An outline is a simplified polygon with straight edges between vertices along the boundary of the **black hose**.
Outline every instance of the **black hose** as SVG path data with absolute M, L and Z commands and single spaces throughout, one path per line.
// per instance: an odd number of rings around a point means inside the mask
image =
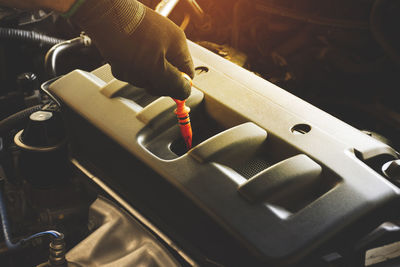
M 7 214 L 4 201 L 2 189 L 3 189 L 1 185 L 0 190 L 0 211 L 1 223 L 3 232 L 4 240 L 8 249 L 13 250 L 19 247 L 21 244 L 22 243 L 18 242 L 14 244 L 11 240 L 9 229 Z
M 385 33 L 386 28 L 384 24 L 385 14 L 389 7 L 388 4 L 394 2 L 390 0 L 376 0 L 373 5 L 370 16 L 370 26 L 371 32 L 374 38 L 383 49 L 390 58 L 395 62 L 400 65 L 400 51 L 392 44 L 394 43 L 390 41 L 390 37 Z
M 35 105 L 37 106 L 30 107 L 20 111 L 0 121 L 0 136 L 3 136 L 13 129 L 18 129 L 23 127 L 27 120 L 30 115 L 35 112 L 40 110 L 42 106 L 40 105 Z
M 44 236 L 52 236 L 55 238 L 62 238 L 62 240 L 64 236 L 63 234 L 56 231 L 52 230 L 45 231 L 34 234 L 26 238 L 24 238 L 15 243 L 12 242 L 11 238 L 11 234 L 9 230 L 9 226 L 8 222 L 7 213 L 5 205 L 5 201 L 3 197 L 3 191 L 4 181 L 0 181 L 0 222 L 1 222 L 4 239 L 6 245 L 9 250 L 15 250 L 19 248 L 26 243 L 36 238 Z
M 54 37 L 49 36 L 44 34 L 33 31 L 23 30 L 10 28 L 6 28 L 0 27 L 0 39 L 5 39 L 15 41 L 20 41 L 24 42 L 37 43 L 41 45 L 48 46 L 52 46 L 64 41 L 66 41 L 65 40 Z

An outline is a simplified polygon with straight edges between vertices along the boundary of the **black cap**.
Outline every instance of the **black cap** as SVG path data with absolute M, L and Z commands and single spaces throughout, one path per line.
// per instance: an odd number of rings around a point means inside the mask
M 39 147 L 50 147 L 55 146 L 61 143 L 64 139 L 64 133 L 61 121 L 57 112 L 45 111 L 44 110 L 35 112 L 30 115 L 28 124 L 22 133 L 20 138 L 21 142 L 28 146 Z

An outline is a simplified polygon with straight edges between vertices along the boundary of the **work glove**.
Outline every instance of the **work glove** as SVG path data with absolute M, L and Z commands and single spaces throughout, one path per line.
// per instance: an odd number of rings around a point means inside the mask
M 110 63 L 113 75 L 118 79 L 146 89 L 152 95 L 169 96 L 181 100 L 185 99 L 190 95 L 191 89 L 190 83 L 183 77 L 181 72 L 188 74 L 192 79 L 194 75 L 194 69 L 192 59 L 188 49 L 184 32 L 170 20 L 162 16 L 135 0 L 86 0 L 80 6 L 71 19 L 87 33 L 95 44 L 105 59 Z

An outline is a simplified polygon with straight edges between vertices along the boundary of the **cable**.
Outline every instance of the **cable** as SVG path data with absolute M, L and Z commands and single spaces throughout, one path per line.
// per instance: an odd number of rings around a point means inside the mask
M 0 190 L 0 211 L 1 223 L 4 237 L 5 243 L 8 249 L 13 250 L 15 250 L 21 247 L 21 246 L 34 239 L 40 237 L 47 235 L 51 235 L 55 238 L 59 238 L 63 237 L 63 234 L 56 231 L 52 230 L 45 231 L 34 234 L 26 238 L 22 239 L 15 243 L 12 242 L 10 233 L 6 209 L 3 197 L 3 191 L 1 187 Z M 0 181 L 0 183 L 4 183 L 4 181 Z
M 37 233 L 32 235 L 27 238 L 21 239 L 25 242 L 26 242 L 35 238 L 47 235 L 50 235 L 56 238 L 61 237 L 62 235 L 62 234 L 54 230 L 47 230 L 49 231 L 45 231 Z

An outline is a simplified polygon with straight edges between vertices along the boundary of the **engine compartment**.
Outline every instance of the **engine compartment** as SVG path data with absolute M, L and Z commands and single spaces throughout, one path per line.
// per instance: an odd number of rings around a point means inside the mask
M 41 41 L 28 44 L 19 40 L 9 40 L 2 45 L 4 67 L 0 100 L 0 120 L 24 108 L 29 108 L 0 127 L 0 170 L 12 237 L 16 240 L 35 232 L 56 229 L 65 235 L 68 265 L 95 266 L 198 266 L 371 266 L 368 256 L 372 249 L 398 241 L 398 141 L 398 108 L 393 97 L 397 85 L 395 55 L 378 46 L 379 42 L 371 38 L 368 23 L 376 3 L 369 1 L 317 4 L 312 1 L 287 2 L 265 1 L 198 1 L 207 16 L 203 22 L 194 20 L 185 27 L 196 69 L 192 96 L 188 99 L 194 132 L 194 147 L 186 152 L 173 112 L 174 103 L 170 98 L 149 96 L 144 90 L 114 79 L 110 70 L 94 47 L 86 44 L 84 34 L 57 57 L 57 66 L 50 69 L 42 61 L 49 45 Z M 31 14 L 12 11 L 1 20 L 2 26 L 36 29 L 64 40 L 79 35 L 79 31 L 53 14 L 38 13 L 39 21 Z M 0 245 L 0 262 L 10 266 L 39 265 L 47 260 L 49 239 L 40 236 L 16 252 L 7 249 L 5 242 Z M 181 2 L 170 16 L 175 22 L 180 23 L 188 11 Z M 385 34 L 396 41 L 391 34 L 396 17 L 387 15 Z M 392 257 L 388 256 L 378 266 L 390 266 Z M 149 6 L 156 6 L 156 1 L 146 1 Z

